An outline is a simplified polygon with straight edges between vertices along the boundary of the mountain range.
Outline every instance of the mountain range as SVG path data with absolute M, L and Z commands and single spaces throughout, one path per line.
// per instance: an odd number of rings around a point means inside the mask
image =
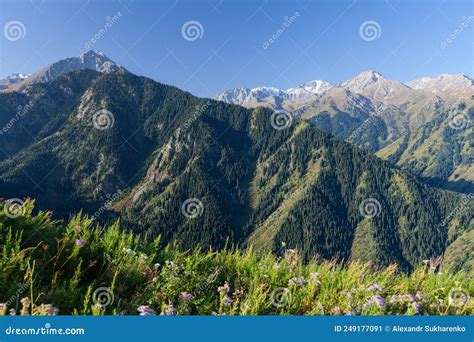
M 474 80 L 464 75 L 443 74 L 437 77 L 424 77 L 407 83 L 391 80 L 375 71 L 367 71 L 359 74 L 353 78 L 336 85 L 319 80 L 286 90 L 264 87 L 251 89 L 239 88 L 222 92 L 216 95 L 216 99 L 253 108 L 260 106 L 289 111 L 292 115 L 303 118 L 323 129 L 421 176 L 434 185 L 466 193 L 474 193 L 474 169 L 472 165 L 473 130 L 472 125 L 474 97 Z M 302 94 L 294 97 L 295 88 Z
M 31 75 L 18 73 L 11 75 L 0 81 L 0 91 L 6 92 L 13 91 L 21 91 L 26 88 L 26 87 L 35 83 L 45 83 L 50 82 L 62 75 L 73 71 L 87 69 L 95 70 L 100 72 L 109 73 L 123 68 L 111 60 L 102 52 L 97 52 L 90 50 L 77 57 L 72 57 L 47 65 Z
M 21 82 L 25 80 L 30 76 L 29 74 L 15 73 L 8 76 L 4 79 L 0 80 L 0 89 L 4 89 L 9 87 L 13 85 Z
M 410 270 L 427 258 L 443 255 L 452 268 L 461 268 L 470 262 L 464 251 L 472 249 L 472 197 L 431 186 L 415 174 L 399 168 L 319 128 L 316 120 L 325 111 L 331 125 L 336 125 L 335 116 L 355 120 L 352 129 L 361 121 L 376 117 L 377 110 L 384 102 L 374 100 L 374 84 L 382 80 L 363 83 L 333 86 L 320 82 L 312 82 L 284 93 L 318 96 L 318 100 L 294 117 L 265 107 L 248 108 L 211 99 L 198 98 L 177 88 L 134 75 L 100 54 L 91 51 L 81 56 L 52 64 L 0 93 L 0 195 L 5 198 L 35 198 L 38 209 L 52 209 L 58 219 L 82 211 L 99 221 L 119 220 L 125 228 L 151 237 L 161 235 L 164 242 L 176 241 L 183 248 L 194 249 L 198 246 L 221 248 L 228 244 L 253 247 L 259 251 L 281 253 L 283 248 L 297 248 L 307 260 L 317 255 L 326 259 L 371 261 L 378 267 L 397 262 L 403 270 Z M 411 87 L 384 79 L 383 84 L 392 91 L 395 87 L 415 101 Z M 375 123 L 385 128 L 386 137 L 399 124 L 387 125 L 385 116 Z M 442 128 L 444 134 L 457 135 L 455 128 L 432 125 L 431 132 Z M 396 100 L 383 90 L 385 102 Z M 89 62 L 106 60 L 108 67 L 104 70 L 101 63 Z M 399 111 L 390 106 L 394 119 Z M 267 89 L 274 97 L 281 92 Z M 467 99 L 463 106 L 470 110 L 470 103 Z M 340 131 L 347 131 L 341 119 Z M 406 157 L 401 153 L 396 162 Z

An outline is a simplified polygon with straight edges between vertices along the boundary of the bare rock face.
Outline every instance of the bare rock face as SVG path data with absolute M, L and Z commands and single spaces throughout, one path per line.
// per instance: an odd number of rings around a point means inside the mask
M 459 74 L 442 74 L 436 77 L 423 77 L 419 79 L 414 80 L 408 83 L 409 86 L 414 89 L 433 93 L 439 95 L 447 94 L 452 95 L 458 94 L 459 95 L 467 94 L 474 95 L 474 80 L 465 75 Z

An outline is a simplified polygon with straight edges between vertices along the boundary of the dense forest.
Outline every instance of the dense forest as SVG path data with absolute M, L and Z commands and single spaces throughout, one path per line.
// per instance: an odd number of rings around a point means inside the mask
M 185 92 L 121 70 L 110 74 L 102 74 L 88 69 L 67 74 L 48 84 L 35 84 L 22 93 L 15 92 L 0 94 L 0 120 L 10 125 L 0 136 L 0 147 L 4 152 L 0 166 L 0 192 L 4 198 L 35 199 L 37 209 L 52 210 L 54 217 L 66 219 L 81 210 L 102 224 L 111 224 L 120 218 L 121 228 L 153 238 L 160 236 L 163 245 L 176 241 L 181 249 L 222 248 L 227 244 L 283 255 L 285 249 L 298 249 L 304 262 L 315 256 L 347 262 L 353 261 L 370 262 L 373 266 L 386 267 L 396 262 L 403 271 L 411 271 L 424 260 L 445 255 L 451 267 L 469 269 L 473 266 L 463 251 L 472 249 L 472 201 L 467 196 L 429 186 L 417 177 L 328 134 L 305 121 L 290 117 L 276 117 L 272 109 L 249 109 L 212 100 L 196 98 Z M 21 122 L 9 122 L 19 103 L 28 110 L 21 112 Z M 99 122 L 95 121 L 97 114 L 101 115 Z

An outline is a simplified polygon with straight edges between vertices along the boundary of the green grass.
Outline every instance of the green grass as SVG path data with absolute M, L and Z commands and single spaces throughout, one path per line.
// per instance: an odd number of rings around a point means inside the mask
M 454 274 L 438 270 L 426 262 L 409 275 L 398 272 L 396 264 L 382 270 L 372 270 L 369 264 L 353 262 L 342 265 L 329 261 L 313 261 L 304 265 L 297 251 L 285 250 L 283 257 L 232 248 L 219 251 L 208 250 L 180 251 L 174 245 L 162 246 L 158 240 L 148 241 L 146 236 L 140 237 L 121 231 L 119 222 L 103 229 L 89 218 L 79 214 L 66 223 L 52 220 L 47 212 L 32 214 L 33 203 L 27 201 L 16 218 L 10 218 L 0 211 L 0 304 L 0 315 L 15 309 L 17 314 L 37 314 L 54 313 L 52 308 L 40 304 L 52 304 L 62 315 L 138 314 L 138 308 L 144 313 L 195 315 L 223 314 L 234 315 L 342 315 L 346 314 L 369 315 L 397 314 L 404 315 L 428 314 L 433 315 L 469 315 L 473 313 L 471 297 L 474 289 L 472 275 L 461 272 Z

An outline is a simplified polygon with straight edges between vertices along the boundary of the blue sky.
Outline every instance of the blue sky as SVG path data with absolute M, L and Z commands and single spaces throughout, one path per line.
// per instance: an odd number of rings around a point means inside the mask
M 124 0 L 116 1 L 1 0 L 0 5 L 0 22 L 3 34 L 0 38 L 0 78 L 15 72 L 31 73 L 48 63 L 85 52 L 85 46 L 115 15 L 119 18 L 92 44 L 91 49 L 102 51 L 113 60 L 135 73 L 147 76 L 161 82 L 174 85 L 200 96 L 212 96 L 220 90 L 241 86 L 250 87 L 265 85 L 286 88 L 315 79 L 338 83 L 364 70 L 375 69 L 390 78 L 406 81 L 423 76 L 444 73 L 462 73 L 473 76 L 474 6 L 472 1 L 385 0 L 323 1 L 314 0 L 286 1 L 235 0 L 153 1 Z M 188 21 L 196 21 L 202 26 L 198 39 L 190 41 L 183 38 L 182 27 Z M 22 38 L 12 41 L 5 36 L 5 24 L 19 20 L 24 27 Z M 375 29 L 375 36 L 361 34 L 361 25 L 367 22 Z

